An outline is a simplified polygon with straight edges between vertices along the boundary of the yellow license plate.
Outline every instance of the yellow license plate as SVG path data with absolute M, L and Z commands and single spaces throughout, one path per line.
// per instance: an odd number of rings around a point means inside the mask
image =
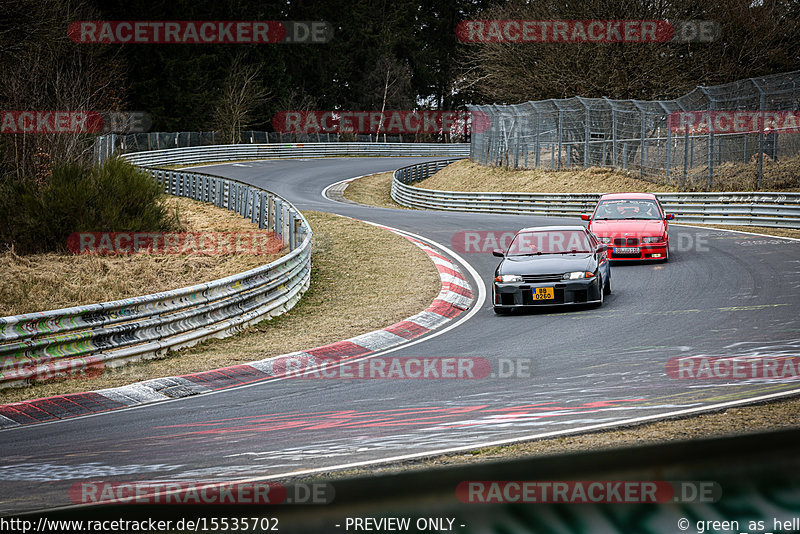
M 554 299 L 554 289 L 551 287 L 546 287 L 542 288 L 533 288 L 532 295 L 534 300 L 550 300 Z

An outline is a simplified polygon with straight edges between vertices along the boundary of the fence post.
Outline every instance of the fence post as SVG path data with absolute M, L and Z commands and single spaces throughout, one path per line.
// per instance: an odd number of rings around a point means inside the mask
M 612 166 L 617 168 L 618 164 L 618 159 L 617 155 L 618 151 L 617 120 L 616 107 L 614 102 L 607 97 L 603 97 L 606 102 L 608 103 L 611 108 L 612 126 Z
M 557 170 L 561 170 L 562 148 L 563 119 L 562 109 L 554 99 L 553 103 L 557 106 L 558 110 L 558 130 L 557 134 L 558 138 L 558 153 Z
M 584 148 L 583 167 L 588 169 L 590 162 L 589 154 L 590 146 L 590 116 L 589 107 L 586 103 L 582 97 L 576 97 L 579 101 L 584 107 L 584 119 L 585 123 L 584 132 L 585 139 L 584 140 Z
M 646 158 L 645 141 L 646 137 L 645 130 L 645 112 L 644 108 L 634 101 L 634 103 L 640 111 L 641 120 L 640 135 L 640 179 L 643 179 L 644 173 L 644 168 L 646 164 Z
M 711 118 L 711 113 L 709 113 L 709 130 L 707 140 L 707 155 L 708 163 L 707 188 L 710 190 L 713 184 L 714 152 L 714 142 L 713 121 Z M 713 112 L 716 108 L 716 101 L 709 93 L 707 89 L 703 86 L 698 86 L 698 88 L 706 97 L 709 102 L 708 106 L 709 112 Z
M 668 119 L 665 121 L 667 140 L 666 139 L 665 162 L 665 179 L 667 184 L 671 183 L 670 182 L 671 158 L 671 146 L 672 142 L 671 135 L 671 130 L 668 123 L 669 110 L 663 101 L 659 101 L 659 103 L 666 113 L 665 117 Z
M 530 102 L 535 111 L 536 115 L 535 145 L 535 151 L 536 149 L 535 158 L 535 168 L 539 168 L 540 164 L 540 151 L 541 147 L 540 142 L 540 132 L 541 128 L 540 121 L 540 113 L 534 102 Z
M 765 92 L 760 85 L 755 79 L 751 78 L 750 80 L 759 92 L 759 111 L 761 112 L 759 133 L 759 146 L 758 161 L 757 165 L 758 169 L 757 176 L 757 187 L 760 191 L 763 186 L 763 165 L 764 143 L 764 125 L 766 102 L 766 96 Z

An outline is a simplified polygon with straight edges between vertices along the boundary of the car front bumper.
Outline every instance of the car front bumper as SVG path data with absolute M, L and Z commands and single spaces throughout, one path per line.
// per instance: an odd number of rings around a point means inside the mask
M 518 282 L 510 283 L 493 282 L 493 306 L 498 308 L 535 307 L 596 303 L 601 301 L 601 293 L 602 289 L 599 284 L 599 278 L 595 277 L 590 279 L 565 281 L 561 282 L 533 283 Z M 554 299 L 536 300 L 532 297 L 536 287 L 554 287 Z
M 664 243 L 657 243 L 655 244 L 645 244 L 634 247 L 617 247 L 608 245 L 608 259 L 615 261 L 629 261 L 652 260 L 662 260 L 666 259 L 668 245 Z M 635 248 L 637 252 L 625 251 L 617 251 L 623 248 Z

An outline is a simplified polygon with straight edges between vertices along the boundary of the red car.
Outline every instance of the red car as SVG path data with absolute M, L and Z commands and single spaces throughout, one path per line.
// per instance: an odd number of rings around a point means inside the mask
M 597 236 L 600 242 L 607 244 L 609 260 L 650 260 L 669 261 L 669 247 L 668 220 L 674 219 L 674 214 L 665 214 L 655 194 L 646 193 L 614 193 L 602 195 L 592 215 L 585 214 L 581 215 L 582 220 L 590 221 L 588 229 Z

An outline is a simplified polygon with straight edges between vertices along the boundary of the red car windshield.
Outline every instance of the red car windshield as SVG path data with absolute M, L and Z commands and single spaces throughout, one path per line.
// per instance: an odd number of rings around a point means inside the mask
M 624 220 L 631 219 L 658 220 L 662 218 L 660 211 L 655 201 L 644 199 L 617 199 L 613 200 L 604 200 L 599 202 L 594 215 L 594 220 Z
M 576 252 L 589 253 L 592 248 L 587 234 L 579 230 L 553 230 L 549 231 L 537 231 L 517 233 L 508 250 L 508 255 L 512 256 L 519 255 L 553 254 L 560 254 Z

